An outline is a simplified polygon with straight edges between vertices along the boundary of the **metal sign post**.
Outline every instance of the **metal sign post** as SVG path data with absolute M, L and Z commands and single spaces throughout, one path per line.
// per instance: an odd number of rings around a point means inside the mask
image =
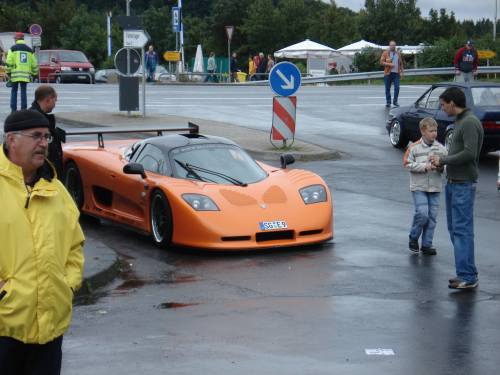
M 147 116 L 146 115 L 145 91 L 146 81 L 146 74 L 145 57 L 145 53 L 144 49 L 146 45 L 150 38 L 148 34 L 143 30 L 124 30 L 124 47 L 135 48 L 141 48 L 141 59 L 143 68 L 143 72 L 142 76 L 143 80 L 142 84 L 143 100 L 143 117 Z M 127 53 L 130 53 L 130 50 L 127 50 Z M 130 72 L 127 73 L 130 74 Z
M 232 37 L 234 30 L 234 26 L 225 26 L 225 28 L 228 40 L 228 82 L 231 82 L 231 55 L 230 48 Z
M 270 72 L 269 77 L 269 84 L 271 89 L 277 96 L 273 98 L 273 117 L 271 133 L 271 144 L 276 147 L 272 141 L 282 140 L 283 144 L 283 148 L 287 147 L 287 139 L 292 139 L 292 145 L 294 140 L 296 121 L 296 113 L 297 99 L 293 96 L 300 87 L 301 83 L 301 74 L 299 70 L 293 63 L 287 62 L 282 62 L 275 65 Z
M 41 38 L 42 32 L 42 27 L 38 24 L 33 24 L 29 26 L 29 31 L 31 35 L 32 46 L 34 47 L 36 55 L 39 51 L 42 44 Z M 40 70 L 38 76 L 38 80 L 40 83 Z

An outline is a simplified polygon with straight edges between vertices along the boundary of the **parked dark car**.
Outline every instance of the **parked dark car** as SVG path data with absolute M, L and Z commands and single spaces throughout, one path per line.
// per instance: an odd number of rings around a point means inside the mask
M 37 58 L 39 66 L 40 78 L 40 82 L 53 82 L 57 83 L 70 82 L 77 82 L 94 83 L 95 68 L 89 61 L 83 52 L 71 50 L 40 50 L 37 54 Z
M 406 147 L 409 141 L 415 141 L 420 138 L 419 121 L 425 117 L 431 116 L 438 122 L 438 141 L 448 147 L 452 139 L 455 117 L 449 116 L 440 108 L 439 97 L 448 87 L 454 86 L 464 90 L 467 108 L 471 109 L 483 124 L 484 131 L 483 152 L 491 151 L 500 149 L 500 84 L 480 82 L 466 83 L 453 83 L 441 83 L 432 85 L 413 105 L 394 109 L 390 111 L 386 126 L 391 144 L 395 147 L 402 148 Z

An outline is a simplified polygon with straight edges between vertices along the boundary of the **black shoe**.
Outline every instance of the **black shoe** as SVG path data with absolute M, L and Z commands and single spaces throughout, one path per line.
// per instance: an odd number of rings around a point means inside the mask
M 391 105 L 392 104 L 388 103 L 387 102 L 386 107 L 390 108 L 388 107 L 391 107 Z
M 393 103 L 394 107 L 399 107 L 400 105 L 396 102 Z
M 461 281 L 461 279 L 457 277 L 453 277 L 455 278 L 451 278 L 447 281 L 449 281 L 449 284 L 457 283 Z
M 414 240 L 410 238 L 409 241 L 409 251 L 413 253 L 418 253 L 419 251 L 419 245 L 417 240 Z
M 448 287 L 451 289 L 473 289 L 477 287 L 478 285 L 478 280 L 477 280 L 473 282 L 468 282 L 458 279 L 457 279 L 452 283 L 450 283 Z
M 437 253 L 436 248 L 435 248 L 431 246 L 428 247 L 422 246 L 421 249 L 420 249 L 423 255 L 436 255 Z

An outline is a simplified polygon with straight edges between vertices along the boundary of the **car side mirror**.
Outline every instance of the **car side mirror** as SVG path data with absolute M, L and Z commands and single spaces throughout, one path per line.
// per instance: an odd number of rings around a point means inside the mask
M 50 59 L 51 63 L 57 63 L 57 59 L 54 57 L 53 57 Z
M 281 155 L 280 156 L 281 168 L 284 169 L 286 169 L 287 165 L 293 164 L 295 161 L 295 159 L 293 155 L 291 154 L 283 154 Z
M 134 174 L 141 175 L 141 176 L 144 180 L 146 177 L 146 176 L 143 165 L 139 163 L 127 163 L 123 168 L 123 172 L 126 174 Z

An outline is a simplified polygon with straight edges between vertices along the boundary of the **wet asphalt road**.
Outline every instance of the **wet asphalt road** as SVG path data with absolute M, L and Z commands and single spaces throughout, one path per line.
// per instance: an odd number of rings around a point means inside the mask
M 494 190 L 498 163 L 492 159 L 483 159 L 477 197 L 475 228 L 480 287 L 473 292 L 457 292 L 447 289 L 447 278 L 453 275 L 453 255 L 446 230 L 443 198 L 434 243 L 438 249 L 437 257 L 411 256 L 406 251 L 412 207 L 407 174 L 401 167 L 402 152 L 389 146 L 383 123 L 386 115 L 381 87 L 348 86 L 304 88 L 299 93 L 298 133 L 301 138 L 344 151 L 347 155 L 344 160 L 303 163 L 294 166 L 313 170 L 325 179 L 334 194 L 335 210 L 335 239 L 321 246 L 269 252 L 219 255 L 180 250 L 164 251 L 153 247 L 149 239 L 112 224 L 83 220 L 86 235 L 97 237 L 120 254 L 125 266 L 121 277 L 75 307 L 72 327 L 65 337 L 63 374 L 201 374 L 497 374 L 500 363 L 500 327 L 497 322 L 500 311 L 500 195 Z M 264 88 L 154 88 L 148 91 L 149 110 L 228 122 L 264 129 L 270 122 L 270 92 Z M 63 85 L 59 91 L 59 110 L 89 110 L 93 104 L 99 110 L 116 110 L 116 103 L 108 95 L 113 86 L 92 86 Z M 410 103 L 425 88 L 405 86 L 401 91 L 401 104 Z M 368 355 L 366 349 L 387 349 L 388 355 Z

